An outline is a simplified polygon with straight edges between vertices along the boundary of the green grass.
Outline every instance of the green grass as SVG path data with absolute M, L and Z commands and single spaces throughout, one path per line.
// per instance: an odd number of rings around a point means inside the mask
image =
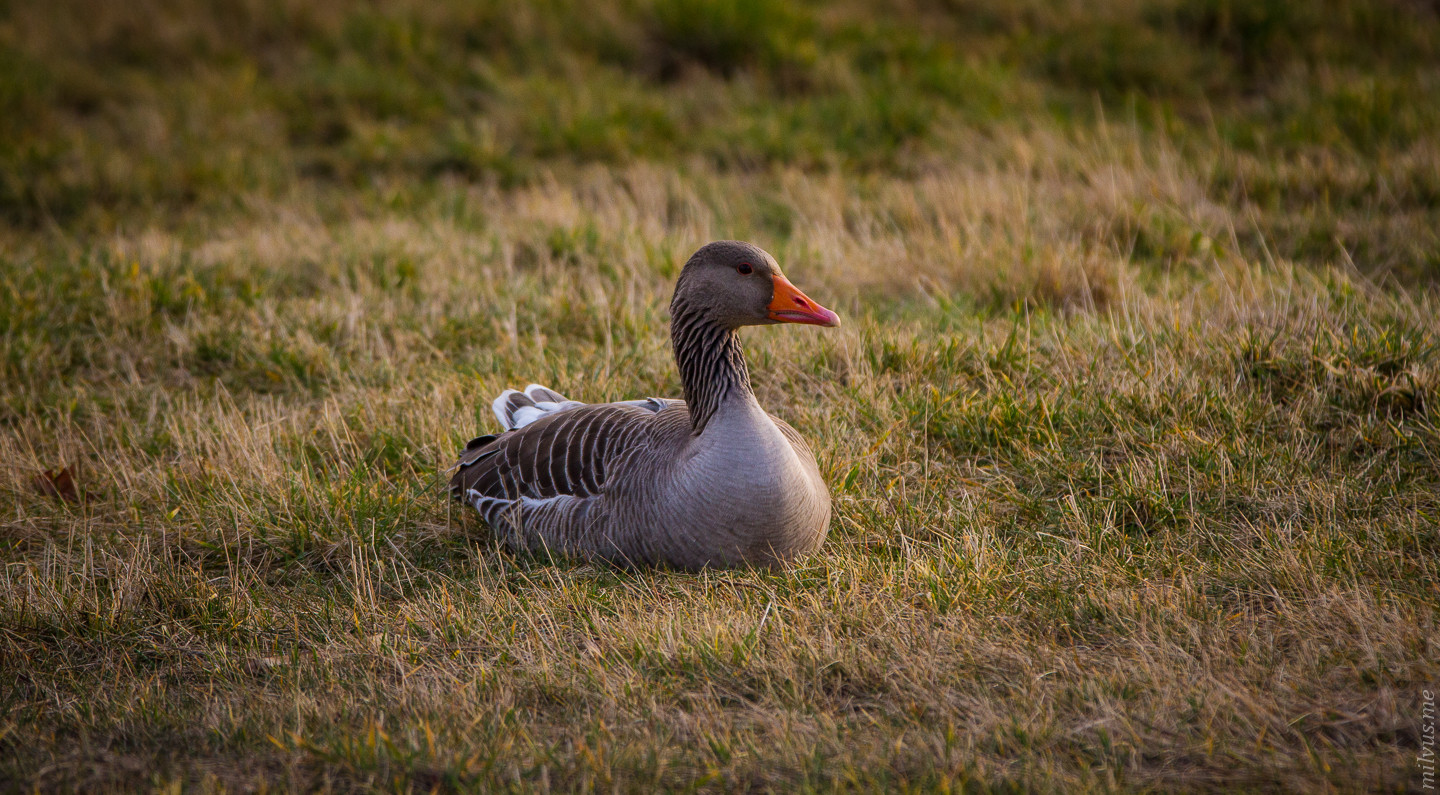
M 576 790 L 1361 791 L 1418 789 L 1422 691 L 1440 684 L 1440 430 L 1440 236 L 1440 19 L 1414 3 L 1137 1 L 1086 8 L 1068 3 L 657 3 L 97 3 L 0 4 L 0 683 L 0 789 Z M 678 394 L 664 311 L 680 263 L 707 239 L 749 238 L 773 251 L 794 282 L 845 318 L 839 330 L 759 328 L 744 335 L 760 400 L 810 439 L 836 504 L 823 552 L 785 572 L 632 572 L 507 554 L 473 516 L 444 499 L 445 470 L 464 441 L 493 423 L 487 403 L 501 389 L 538 380 L 584 401 Z M 81 498 L 59 498 L 36 479 L 69 466 Z

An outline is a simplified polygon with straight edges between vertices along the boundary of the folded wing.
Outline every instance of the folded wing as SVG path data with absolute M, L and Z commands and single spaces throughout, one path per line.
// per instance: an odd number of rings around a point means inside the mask
M 523 393 L 509 390 L 494 402 L 495 414 L 508 429 L 499 434 L 476 438 L 462 453 L 450 485 L 452 496 L 474 506 L 494 529 L 514 535 L 529 548 L 575 540 L 553 537 L 563 531 L 567 535 L 583 531 L 583 518 L 593 499 L 603 496 L 622 459 L 643 443 L 648 422 L 671 401 L 652 399 L 593 405 L 570 401 L 545 388 L 532 385 Z

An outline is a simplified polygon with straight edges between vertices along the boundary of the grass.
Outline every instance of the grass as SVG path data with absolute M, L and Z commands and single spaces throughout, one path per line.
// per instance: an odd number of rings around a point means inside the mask
M 1124 2 L 1093 8 L 1053 2 L 794 5 L 763 1 L 573 4 L 0 4 L 0 687 L 0 787 L 7 789 L 644 790 L 1418 790 L 1423 691 L 1440 683 L 1440 448 L 1439 137 L 1436 15 L 1410 3 Z M 538 381 L 590 402 L 680 391 L 665 336 L 668 290 L 690 250 L 720 236 L 751 239 L 773 251 L 794 281 L 845 318 L 839 330 L 756 329 L 744 336 L 760 400 L 809 438 L 836 501 L 823 552 L 785 572 L 636 572 L 510 555 L 444 494 L 445 470 L 501 388 Z

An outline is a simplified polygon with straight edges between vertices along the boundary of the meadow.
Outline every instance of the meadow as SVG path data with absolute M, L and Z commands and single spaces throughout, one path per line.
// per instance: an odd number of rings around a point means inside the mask
M 1123 0 L 1113 3 L 1028 0 L 462 2 L 0 0 L 0 791 L 108 791 L 1420 791 L 1423 693 L 1440 689 L 1440 11 L 1409 0 Z M 535 380 L 586 402 L 680 394 L 667 334 L 667 302 L 678 268 L 701 243 L 746 238 L 772 251 L 794 283 L 844 318 L 840 329 L 752 328 L 743 335 L 759 400 L 810 440 L 835 502 L 823 551 L 785 571 L 643 572 L 507 553 L 468 508 L 446 501 L 447 468 L 469 437 L 494 430 L 491 397 Z

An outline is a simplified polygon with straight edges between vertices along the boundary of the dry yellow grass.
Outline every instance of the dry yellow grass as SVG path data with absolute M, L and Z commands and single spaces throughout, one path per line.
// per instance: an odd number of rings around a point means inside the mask
M 1025 2 L 786 5 L 771 0 L 577 3 L 58 3 L 0 7 L 0 790 L 334 790 L 1403 791 L 1420 789 L 1424 690 L 1440 690 L 1440 480 L 1439 105 L 1435 13 L 1407 3 Z M 760 401 L 809 438 L 836 502 L 824 551 L 787 572 L 635 572 L 509 555 L 444 491 L 445 471 L 466 439 L 491 427 L 490 398 L 535 380 L 587 402 L 679 393 L 664 315 L 679 264 L 704 241 L 735 237 L 765 245 L 805 292 L 843 315 L 841 329 L 750 329 L 744 337 Z
M 1164 151 L 1140 153 L 1123 130 L 1089 143 L 1031 136 L 990 166 L 951 166 L 916 178 L 686 173 L 650 166 L 599 168 L 509 191 L 451 185 L 421 210 L 321 212 L 325 199 L 303 194 L 253 206 L 242 219 L 120 234 L 82 251 L 56 237 L 12 239 L 22 261 L 64 263 L 7 276 L 11 313 L 33 313 L 36 334 L 12 333 L 3 430 L 6 567 L 0 571 L 0 641 L 11 686 L 1 733 L 12 784 L 89 789 L 189 782 L 202 788 L 684 788 L 1357 789 L 1414 787 L 1420 689 L 1440 679 L 1435 628 L 1436 296 L 1378 290 L 1353 273 L 1245 261 L 1234 254 L 1245 218 L 1207 198 L 1194 169 Z M 444 502 L 442 472 L 463 440 L 487 424 L 489 395 L 532 379 L 592 401 L 677 391 L 662 312 L 677 265 L 698 242 L 731 234 L 769 244 L 796 281 L 846 317 L 834 334 L 765 329 L 746 335 L 761 400 L 808 436 L 836 493 L 836 518 L 824 553 L 789 572 L 634 573 L 516 558 L 494 548 L 480 523 Z M 1136 212 L 1163 214 L 1188 233 L 1186 252 L 1164 273 L 1134 263 L 1122 231 L 1155 222 Z M 84 503 L 60 502 L 33 489 L 35 472 L 78 465 Z

